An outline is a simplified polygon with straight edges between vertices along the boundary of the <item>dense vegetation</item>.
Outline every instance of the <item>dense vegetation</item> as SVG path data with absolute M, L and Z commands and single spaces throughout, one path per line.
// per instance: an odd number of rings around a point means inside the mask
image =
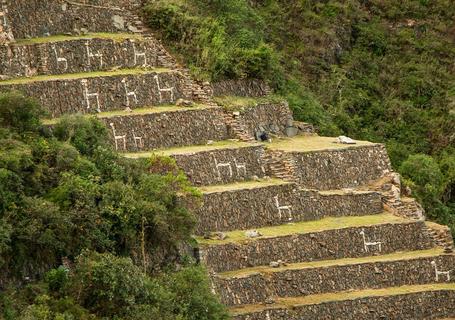
M 17 93 L 0 93 L 0 319 L 35 319 L 39 320 L 86 319 L 226 319 L 225 310 L 211 293 L 205 271 L 195 266 L 178 249 L 182 244 L 191 242 L 192 229 L 195 222 L 190 210 L 199 203 L 199 195 L 170 159 L 158 157 L 140 162 L 121 157 L 108 146 L 106 128 L 94 118 L 75 116 L 63 118 L 51 132 L 40 124 L 41 109 L 35 102 Z
M 455 9 L 452 0 L 289 0 L 151 0 L 145 9 L 149 25 L 158 31 L 170 49 L 183 60 L 198 78 L 212 80 L 251 77 L 262 78 L 270 82 L 280 94 L 288 99 L 297 119 L 317 124 L 323 134 L 333 135 L 343 133 L 358 139 L 386 142 L 394 167 L 402 173 L 416 196 L 422 201 L 430 218 L 451 225 L 455 232 Z

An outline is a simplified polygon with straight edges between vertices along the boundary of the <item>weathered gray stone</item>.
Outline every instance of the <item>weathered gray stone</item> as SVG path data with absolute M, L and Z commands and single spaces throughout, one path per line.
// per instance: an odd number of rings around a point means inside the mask
M 124 74 L 99 77 L 37 81 L 20 84 L 0 85 L 0 91 L 13 90 L 18 90 L 29 96 L 37 99 L 53 118 L 69 113 L 92 113 L 116 110 L 122 110 L 127 106 L 132 108 L 174 103 L 178 98 L 191 96 L 191 92 L 185 92 L 188 80 L 181 73 L 176 71 L 159 73 L 149 71 L 138 74 Z M 161 91 L 164 87 L 170 90 L 165 92 Z
M 232 96 L 255 97 L 260 97 L 265 96 L 271 93 L 270 87 L 264 82 L 260 80 L 254 79 L 246 79 L 242 80 L 230 80 L 212 83 L 213 96 Z
M 190 180 L 196 185 L 203 185 L 222 184 L 250 179 L 253 176 L 260 177 L 264 177 L 263 165 L 261 160 L 264 150 L 264 146 L 249 146 L 245 147 L 220 149 L 188 154 L 179 154 L 172 156 L 176 160 L 177 164 L 186 174 Z M 230 170 L 218 167 L 221 164 L 230 164 Z M 200 130 L 200 125 L 195 124 L 197 130 Z M 218 134 L 210 138 L 219 138 Z
M 376 180 L 382 177 L 387 173 L 392 171 L 391 165 L 385 147 L 379 144 L 374 145 L 321 151 L 301 152 L 292 152 L 287 155 L 294 161 L 296 177 L 301 185 L 307 188 L 323 190 L 349 188 L 367 184 L 368 182 Z
M 426 250 L 431 248 L 435 245 L 430 236 L 424 232 L 425 226 L 423 222 L 410 222 L 397 224 L 384 224 L 373 226 L 350 228 L 344 228 L 311 233 L 294 234 L 278 237 L 265 237 L 253 240 L 233 243 L 229 242 L 217 245 L 201 245 L 199 259 L 210 269 L 216 272 L 221 272 L 237 270 L 244 268 L 267 265 L 272 261 L 283 260 L 292 263 L 363 257 L 378 253 L 377 251 L 367 252 L 363 249 L 363 241 L 359 231 L 363 230 L 369 235 L 382 242 L 382 254 L 389 254 L 400 251 Z
M 449 282 L 447 277 L 441 277 L 436 282 L 433 261 L 442 270 L 450 270 L 455 262 L 455 255 L 443 255 L 435 257 L 430 257 L 393 261 L 376 262 L 356 264 L 338 265 L 299 269 L 281 269 L 265 274 L 256 273 L 246 276 L 233 277 L 227 278 L 215 277 L 214 281 L 216 289 L 223 303 L 232 306 L 237 305 L 263 303 L 269 296 L 282 298 L 289 297 L 295 297 L 316 294 L 354 290 L 368 289 L 375 289 L 408 285 L 428 284 L 438 282 L 442 283 Z M 381 272 L 374 271 L 379 269 Z M 452 276 L 451 280 L 455 281 Z
M 110 138 L 118 151 L 141 151 L 180 146 L 204 144 L 210 139 L 221 140 L 228 139 L 226 126 L 223 121 L 222 112 L 221 108 L 196 108 L 194 109 L 185 109 L 169 112 L 158 112 L 146 114 L 133 114 L 99 119 L 104 122 L 109 129 Z M 197 159 L 185 159 L 176 155 L 177 162 L 184 167 L 190 170 L 195 169 L 189 167 L 192 160 L 197 162 Z M 198 172 L 198 176 L 193 176 L 194 179 L 210 179 L 214 176 L 211 173 L 206 176 L 202 172 Z
M 140 1 L 122 1 L 98 2 L 92 1 L 88 3 L 60 0 L 45 1 L 41 0 L 17 0 L 9 4 L 7 17 L 12 28 L 15 39 L 23 39 L 31 37 L 39 37 L 58 34 L 73 33 L 73 30 L 80 30 L 84 28 L 91 32 L 128 32 L 130 26 L 134 26 L 137 18 L 131 11 L 124 9 L 131 9 L 140 5 Z M 120 20 L 124 21 L 123 25 Z
M 316 191 L 299 190 L 295 184 L 274 185 L 260 188 L 246 189 L 239 189 L 222 192 L 205 193 L 203 197 L 204 205 L 195 213 L 198 218 L 197 234 L 202 234 L 206 231 L 218 230 L 219 231 L 242 230 L 267 226 L 277 225 L 293 221 L 293 222 L 315 220 L 330 216 L 360 215 L 371 214 L 382 212 L 383 208 L 380 195 L 374 192 L 364 192 L 348 194 L 342 193 L 323 194 Z
M 140 39 L 132 38 L 123 40 L 99 38 L 78 39 L 46 43 L 35 43 L 21 45 L 15 44 L 0 46 L 0 75 L 7 77 L 18 77 L 42 75 L 77 73 L 85 72 L 104 71 L 120 68 L 153 67 L 176 68 L 176 62 L 165 50 L 159 42 L 152 37 Z
M 299 305 L 288 308 L 279 307 L 267 310 L 255 311 L 234 316 L 232 320 L 311 320 L 315 319 L 322 320 L 383 320 L 387 319 L 400 320 L 420 320 L 441 319 L 449 317 L 455 317 L 455 291 L 451 290 L 434 290 L 429 291 L 414 293 L 395 295 L 370 297 L 339 301 L 329 301 L 317 304 L 309 304 Z

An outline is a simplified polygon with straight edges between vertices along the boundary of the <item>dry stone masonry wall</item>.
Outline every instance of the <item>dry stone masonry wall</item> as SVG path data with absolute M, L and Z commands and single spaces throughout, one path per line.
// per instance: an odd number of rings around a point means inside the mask
M 268 310 L 256 311 L 252 311 L 246 314 L 233 317 L 233 320 L 262 320 L 266 319 L 281 320 L 310 320 L 314 319 L 323 320 L 377 320 L 392 319 L 396 320 L 437 319 L 443 319 L 449 316 L 455 316 L 455 291 L 443 290 L 430 291 L 415 293 L 386 296 L 370 297 L 339 301 L 334 301 L 318 304 L 302 305 L 291 308 L 276 308 Z
M 76 34 L 86 32 L 138 32 L 136 25 L 138 17 L 131 12 L 118 7 L 108 5 L 118 1 L 106 2 L 106 5 L 92 5 L 79 0 L 72 1 L 60 0 L 45 1 L 41 0 L 16 0 L 8 6 L 8 19 L 11 26 L 13 34 L 16 39 L 23 39 L 33 37 L 41 37 L 60 34 Z M 124 0 L 117 3 L 126 3 Z
M 287 103 L 264 103 L 248 109 L 241 114 L 241 121 L 246 130 L 249 135 L 255 137 L 258 131 L 265 131 L 272 134 L 282 136 L 286 134 L 286 128 L 290 126 L 292 122 L 292 113 Z
M 229 80 L 212 83 L 213 96 L 231 96 L 254 97 L 260 97 L 265 96 L 271 93 L 271 88 L 264 82 L 260 80 L 254 79 L 246 79 L 242 80 Z
M 262 303 L 271 297 L 284 298 L 343 291 L 358 290 L 365 288 L 375 289 L 408 285 L 415 285 L 455 281 L 454 278 L 441 277 L 435 278 L 433 262 L 440 270 L 448 270 L 455 262 L 455 255 L 444 255 L 437 257 L 421 258 L 406 260 L 327 266 L 290 270 L 279 270 L 266 274 L 255 273 L 248 276 L 243 276 L 228 278 L 215 278 L 215 284 L 223 302 L 229 306 L 237 305 Z
M 100 77 L 59 79 L 55 80 L 29 82 L 21 84 L 1 85 L 0 89 L 7 90 L 17 90 L 37 99 L 49 112 L 53 118 L 69 113 L 93 113 L 124 109 L 128 106 L 132 109 L 139 107 L 173 103 L 180 98 L 187 98 L 191 93 L 184 92 L 186 79 L 178 72 L 158 72 L 149 71 L 139 73 L 115 75 Z
M 150 150 L 161 148 L 191 145 L 206 144 L 209 139 L 223 140 L 227 139 L 227 129 L 222 120 L 221 109 L 213 108 L 200 109 L 197 108 L 193 109 L 185 109 L 169 112 L 158 112 L 146 114 L 117 116 L 106 118 L 101 118 L 108 128 L 111 139 L 114 143 L 115 147 L 118 151 L 133 151 L 133 152 Z
M 233 148 L 214 150 L 190 154 L 174 155 L 177 165 L 182 168 L 192 183 L 196 185 L 203 185 L 224 184 L 238 181 L 249 180 L 253 177 L 263 178 L 265 174 L 263 166 L 260 159 L 265 151 L 263 146 L 250 146 L 252 147 Z
M 267 266 L 273 261 L 281 260 L 290 263 L 365 257 L 374 254 L 387 254 L 402 251 L 431 249 L 434 245 L 430 237 L 423 232 L 425 227 L 423 222 L 411 222 L 400 224 L 389 224 L 351 228 L 344 228 L 311 233 L 292 234 L 279 237 L 265 237 L 243 242 L 231 243 L 228 238 L 226 244 L 212 245 L 204 245 L 200 247 L 200 260 L 214 272 L 224 272 L 259 266 Z M 376 247 L 366 251 L 361 233 L 363 230 L 366 236 L 381 242 L 381 251 Z
M 0 47 L 0 78 L 4 78 L 44 75 L 104 71 L 120 68 L 153 67 L 175 68 L 177 66 L 175 61 L 164 49 L 160 43 L 152 38 L 134 38 L 119 40 L 112 39 L 88 38 L 65 41 L 20 45 L 14 44 Z
M 379 179 L 392 171 L 391 165 L 384 146 L 379 144 L 368 146 L 346 148 L 339 150 L 334 150 L 307 152 L 302 153 L 298 152 L 287 153 L 294 160 L 295 167 L 294 171 L 297 176 L 297 180 L 303 187 L 321 190 L 337 189 L 357 187 L 366 184 L 371 181 Z
M 222 192 L 205 193 L 203 197 L 204 206 L 196 212 L 198 219 L 197 235 L 210 231 L 222 231 L 239 230 L 266 226 L 270 226 L 293 222 L 315 220 L 330 216 L 353 216 L 379 213 L 383 211 L 380 194 L 373 192 L 330 194 L 322 194 L 316 191 L 300 190 L 296 184 L 290 183 L 259 188 L 245 189 L 240 189 Z

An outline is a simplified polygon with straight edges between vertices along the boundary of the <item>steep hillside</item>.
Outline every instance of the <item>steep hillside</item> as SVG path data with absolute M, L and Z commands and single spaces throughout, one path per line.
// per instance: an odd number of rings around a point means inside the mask
M 402 173 L 415 194 L 423 203 L 430 217 L 446 224 L 455 226 L 455 8 L 450 0 L 391 1 L 375 0 L 364 1 L 354 0 L 343 1 L 225 0 L 212 1 L 206 0 L 151 0 L 145 9 L 149 25 L 159 32 L 163 40 L 192 70 L 195 76 L 215 81 L 229 78 L 259 77 L 267 80 L 289 101 L 297 119 L 317 124 L 323 134 L 343 133 L 355 138 L 386 142 L 394 167 Z

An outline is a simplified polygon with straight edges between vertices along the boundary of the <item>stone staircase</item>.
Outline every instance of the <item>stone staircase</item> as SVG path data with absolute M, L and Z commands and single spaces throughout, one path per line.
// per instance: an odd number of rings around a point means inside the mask
M 415 201 L 403 195 L 399 179 L 393 172 L 383 145 L 359 141 L 353 146 L 334 144 L 336 139 L 309 135 L 284 138 L 293 114 L 285 103 L 261 103 L 240 113 L 228 113 L 211 100 L 213 91 L 228 94 L 233 90 L 245 95 L 268 94 L 270 90 L 259 82 L 244 82 L 245 90 L 238 89 L 242 84 L 219 84 L 213 87 L 195 82 L 142 24 L 137 11 L 142 1 L 112 0 L 45 1 L 37 0 L 3 1 L 0 11 L 0 40 L 5 44 L 0 47 L 0 91 L 16 89 L 38 99 L 50 114 L 46 122 L 50 127 L 62 116 L 76 113 L 98 117 L 108 128 L 113 146 L 129 158 L 144 158 L 159 155 L 172 157 L 189 178 L 202 191 L 203 205 L 195 212 L 198 223 L 194 234 L 199 244 L 195 257 L 210 271 L 213 290 L 229 308 L 235 320 L 366 319 L 441 319 L 455 316 L 455 258 L 452 241 L 446 228 L 424 221 L 423 212 Z M 253 136 L 262 128 L 274 135 L 271 143 L 255 142 Z

